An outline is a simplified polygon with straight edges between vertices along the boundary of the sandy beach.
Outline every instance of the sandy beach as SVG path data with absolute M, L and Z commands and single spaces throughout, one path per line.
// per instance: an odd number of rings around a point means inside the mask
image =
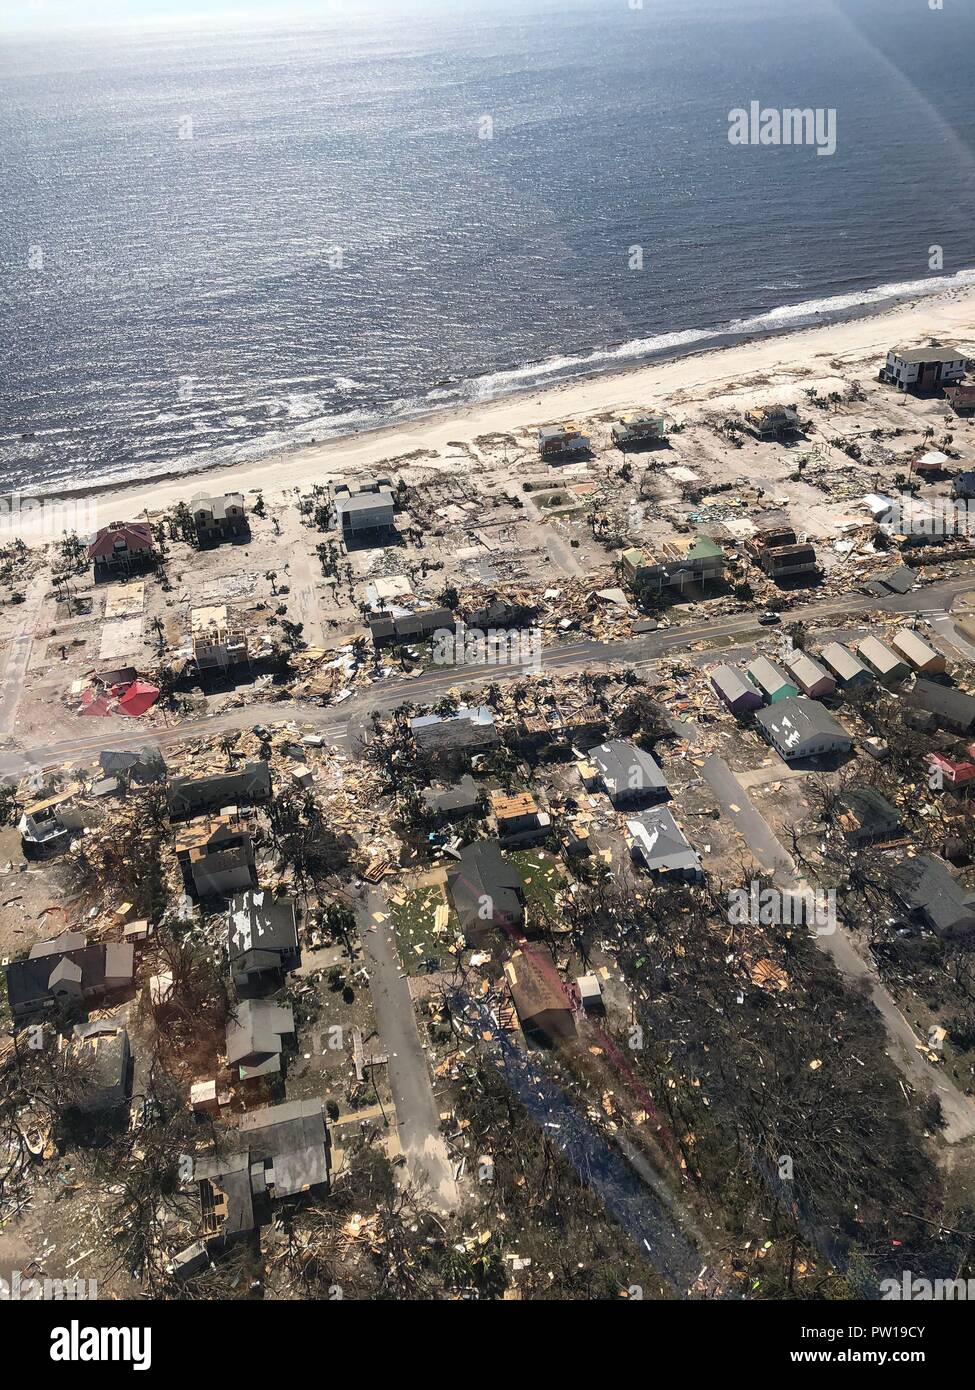
M 261 488 L 268 500 L 289 490 L 409 465 L 411 455 L 422 449 L 424 466 L 434 468 L 452 443 L 468 444 L 485 435 L 514 435 L 521 440 L 537 425 L 566 419 L 585 420 L 649 406 L 670 411 L 677 419 L 697 406 L 723 404 L 733 408 L 793 395 L 793 389 L 831 380 L 831 363 L 841 364 L 846 376 L 863 362 L 862 379 L 873 379 L 890 345 L 956 341 L 975 355 L 975 290 L 974 286 L 912 301 L 881 313 L 599 375 L 345 437 L 245 464 L 208 467 L 147 483 L 116 484 L 95 490 L 99 517 L 105 522 L 163 510 L 203 488 L 249 492 Z M 459 466 L 456 449 L 442 466 L 453 471 Z M 971 427 L 958 420 L 954 425 L 961 432 Z

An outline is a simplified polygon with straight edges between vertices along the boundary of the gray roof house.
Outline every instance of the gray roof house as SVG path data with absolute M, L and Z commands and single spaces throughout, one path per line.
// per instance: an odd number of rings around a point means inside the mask
M 89 944 L 83 933 L 68 932 L 55 939 L 35 943 L 26 959 L 9 962 L 4 968 L 8 1001 L 13 1018 L 19 1021 L 53 1008 L 57 1005 L 83 1010 L 103 1001 L 108 996 L 131 987 L 134 976 L 134 948 L 132 943 L 97 942 Z
M 394 526 L 395 501 L 392 491 L 387 488 L 381 488 L 376 491 L 347 496 L 336 496 L 334 502 L 336 527 L 346 536 L 369 532 L 391 530 Z
M 226 1026 L 226 1052 L 228 1066 L 237 1070 L 241 1081 L 278 1074 L 281 1069 L 281 1060 L 287 1042 L 295 1037 L 295 1025 L 293 1011 L 289 1006 L 279 1006 L 266 999 L 245 999 L 237 1004 L 235 1013 Z
M 234 896 L 230 904 L 228 914 L 228 951 L 234 983 L 239 988 L 279 977 L 300 967 L 301 959 L 294 903 L 290 898 L 276 898 L 263 889 Z
M 918 677 L 910 691 L 906 692 L 903 698 L 909 703 L 932 714 L 940 727 L 955 733 L 970 733 L 975 725 L 975 697 L 953 687 L 946 686 Z
M 787 661 L 786 666 L 794 681 L 803 694 L 814 699 L 820 699 L 836 693 L 836 679 L 816 661 L 804 651 Z
M 692 847 L 668 809 L 660 807 L 642 813 L 626 821 L 631 857 L 639 863 L 657 880 L 674 880 L 697 883 L 703 882 L 704 874 L 699 855 Z
M 736 717 L 761 707 L 763 703 L 762 694 L 747 677 L 738 668 L 722 662 L 710 671 L 710 682 L 714 691 Z
M 825 754 L 849 752 L 852 742 L 851 737 L 823 706 L 805 696 L 783 699 L 756 714 L 756 719 L 769 741 L 784 760 L 791 761 Z
M 859 642 L 856 649 L 857 655 L 875 674 L 883 684 L 896 684 L 902 682 L 912 672 L 908 662 L 874 636 L 869 634 Z
M 893 870 L 891 878 L 898 896 L 912 916 L 941 938 L 951 939 L 970 935 L 975 929 L 975 895 L 956 879 L 945 862 L 932 854 L 904 858 Z
M 652 756 L 632 743 L 622 740 L 612 740 L 590 750 L 587 756 L 597 771 L 597 782 L 609 797 L 614 807 L 618 808 L 630 805 L 670 800 L 670 793 L 666 779 L 660 766 Z
M 747 676 L 761 691 L 769 703 L 774 703 L 785 698 L 794 697 L 799 694 L 798 688 L 789 681 L 781 669 L 767 658 L 760 655 L 751 660 L 746 669 Z
M 461 859 L 448 873 L 448 888 L 466 939 L 472 944 L 479 944 L 492 928 L 515 930 L 520 928 L 524 919 L 524 890 L 521 879 L 514 867 L 503 859 L 498 842 L 481 839 L 461 850 Z
M 243 495 L 237 491 L 214 497 L 201 491 L 191 499 L 189 506 L 199 541 L 204 544 L 217 543 L 237 537 L 244 538 L 250 534 Z
M 457 782 L 447 786 L 437 785 L 423 790 L 422 797 L 427 810 L 438 824 L 448 823 L 478 812 L 482 790 L 469 774 L 465 774 Z
M 492 710 L 488 706 L 474 707 L 461 706 L 453 715 L 441 716 L 434 714 L 419 716 L 410 720 L 410 729 L 418 748 L 431 751 L 442 750 L 456 751 L 483 748 L 495 746 L 499 741 Z
M 271 794 L 271 777 L 268 763 L 261 759 L 234 771 L 201 776 L 179 776 L 172 779 L 167 788 L 167 799 L 170 816 L 174 818 L 184 818 L 197 815 L 205 811 L 234 804 L 243 804 L 267 800 Z
M 833 642 L 824 647 L 820 654 L 822 661 L 832 673 L 843 687 L 854 687 L 869 683 L 874 680 L 874 676 L 867 666 L 851 653 L 848 648 L 837 642 Z
M 321 1100 L 294 1101 L 247 1112 L 238 1120 L 239 1152 L 226 1156 L 197 1159 L 194 1174 L 199 1184 L 204 1239 L 219 1246 L 250 1233 L 268 1218 L 271 1202 L 324 1189 L 328 1186 L 330 1169 L 330 1143 Z

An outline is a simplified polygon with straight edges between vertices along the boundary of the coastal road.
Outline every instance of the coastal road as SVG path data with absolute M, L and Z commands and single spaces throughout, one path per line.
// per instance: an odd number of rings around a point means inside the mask
M 393 929 L 389 921 L 385 894 L 370 888 L 357 912 L 363 951 L 369 965 L 370 985 L 379 1032 L 388 1055 L 388 1073 L 396 1111 L 399 1140 L 411 1177 L 442 1211 L 452 1211 L 459 1205 L 460 1197 L 446 1145 L 440 1130 L 440 1121 L 427 1061 L 421 1045 L 408 979 L 403 971 Z
M 153 741 L 164 747 L 261 723 L 293 722 L 310 726 L 337 745 L 353 752 L 357 734 L 364 728 L 371 710 L 390 710 L 406 702 L 434 703 L 452 688 L 479 680 L 500 682 L 526 678 L 525 666 L 513 665 L 433 668 L 405 681 L 396 677 L 376 684 L 338 706 L 307 705 L 292 701 L 253 704 L 184 721 L 166 728 L 101 729 L 81 737 L 38 747 L 6 750 L 0 754 L 0 775 L 19 776 L 29 765 L 44 767 L 94 757 L 104 748 L 134 748 Z M 632 638 L 606 642 L 582 641 L 543 649 L 541 671 L 598 671 L 616 662 L 638 669 L 650 667 L 661 657 L 677 650 L 773 631 L 758 627 L 754 615 L 748 614 L 714 622 L 681 625 Z M 790 610 L 786 619 L 808 623 L 880 610 L 908 615 L 921 611 L 947 618 L 954 598 L 975 588 L 975 575 L 927 587 L 921 593 L 877 598 L 856 594 Z
M 913 1087 L 922 1095 L 937 1095 L 946 1127 L 940 1132 L 947 1143 L 954 1144 L 975 1136 L 975 1101 L 963 1094 L 943 1071 L 924 1060 L 920 1040 L 881 981 L 875 966 L 861 955 L 842 922 L 837 922 L 835 931 L 815 935 L 816 945 L 830 956 L 840 975 L 865 985 L 885 1025 L 887 1036 L 887 1054 Z M 758 810 L 750 803 L 747 792 L 721 758 L 709 757 L 701 772 L 757 860 L 785 889 L 800 890 L 808 886 L 798 879 L 792 859 Z

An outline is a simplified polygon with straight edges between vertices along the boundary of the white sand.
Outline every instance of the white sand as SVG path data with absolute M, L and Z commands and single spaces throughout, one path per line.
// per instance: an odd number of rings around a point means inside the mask
M 281 491 L 377 471 L 380 463 L 422 449 L 444 453 L 450 441 L 471 442 L 479 436 L 494 433 L 520 434 L 539 424 L 641 408 L 669 409 L 678 417 L 719 396 L 726 405 L 740 405 L 789 397 L 791 386 L 806 386 L 835 375 L 829 362 L 840 359 L 847 378 L 873 379 L 891 345 L 923 345 L 931 338 L 960 345 L 975 356 L 975 290 L 975 286 L 917 300 L 872 316 L 699 353 L 676 360 L 601 375 L 329 441 L 255 463 L 215 467 L 150 484 L 134 483 L 100 491 L 97 500 L 100 524 L 167 508 L 203 487 L 217 491 L 262 489 L 270 502 Z M 465 466 L 452 456 L 450 470 Z

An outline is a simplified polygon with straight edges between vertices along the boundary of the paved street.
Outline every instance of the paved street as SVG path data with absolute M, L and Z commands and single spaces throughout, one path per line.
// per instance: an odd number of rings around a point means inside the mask
M 412 1177 L 427 1190 L 440 1209 L 453 1210 L 459 1203 L 460 1197 L 446 1145 L 439 1131 L 439 1115 L 426 1058 L 421 1046 L 408 980 L 403 974 L 393 930 L 388 922 L 375 923 L 374 916 L 388 914 L 385 894 L 371 888 L 358 911 L 361 940 L 370 975 L 370 983 L 379 1033 L 387 1050 L 389 1078 L 395 1104 L 400 1144 Z

